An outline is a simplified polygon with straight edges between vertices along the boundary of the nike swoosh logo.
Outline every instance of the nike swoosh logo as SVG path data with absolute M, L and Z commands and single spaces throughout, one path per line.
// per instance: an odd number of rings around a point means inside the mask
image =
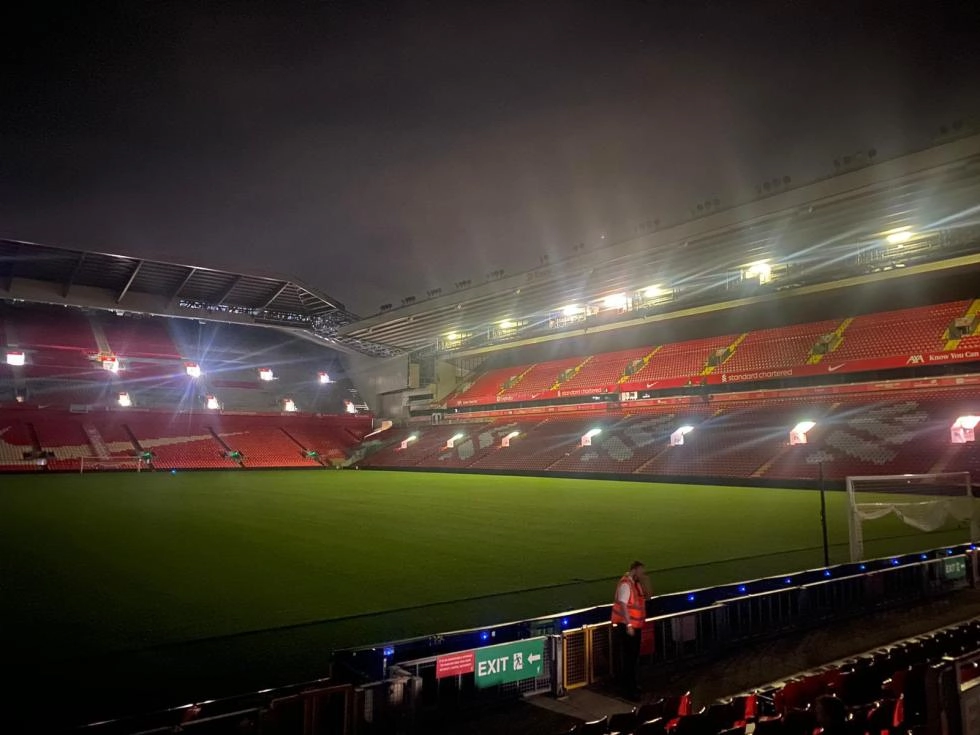
M 828 372 L 834 372 L 838 370 L 843 367 L 844 367 L 844 364 L 840 364 L 838 365 L 832 366 L 828 366 Z

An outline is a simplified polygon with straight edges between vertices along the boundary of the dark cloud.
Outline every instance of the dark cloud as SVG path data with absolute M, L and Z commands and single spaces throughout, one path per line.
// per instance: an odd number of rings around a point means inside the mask
M 297 275 L 361 310 L 496 269 L 519 270 L 580 243 L 628 234 L 636 222 L 656 216 L 668 222 L 705 197 L 734 201 L 763 178 L 788 174 L 801 181 L 830 171 L 833 156 L 874 145 L 884 155 L 922 144 L 941 122 L 977 113 L 980 64 L 973 48 L 980 15 L 973 5 L 887 2 L 689 2 L 432 3 L 48 3 L 3 19 L 12 39 L 1 52 L 0 234 L 17 238 Z

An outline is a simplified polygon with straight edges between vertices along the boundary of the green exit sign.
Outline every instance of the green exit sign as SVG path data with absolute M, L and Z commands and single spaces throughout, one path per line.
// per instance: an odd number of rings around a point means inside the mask
M 475 650 L 475 666 L 474 673 L 475 683 L 478 688 L 485 688 L 542 676 L 545 638 L 537 638 L 481 648 Z
M 964 579 L 967 573 L 966 558 L 962 556 L 948 558 L 943 560 L 943 578 L 947 580 L 955 580 Z

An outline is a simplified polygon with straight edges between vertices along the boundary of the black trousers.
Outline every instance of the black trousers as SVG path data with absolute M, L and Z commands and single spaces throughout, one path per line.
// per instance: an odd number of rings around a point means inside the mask
M 614 625 L 613 630 L 615 653 L 615 669 L 617 682 L 623 693 L 630 695 L 638 692 L 638 681 L 637 677 L 641 640 L 641 630 L 634 630 L 631 636 L 627 631 L 627 625 Z

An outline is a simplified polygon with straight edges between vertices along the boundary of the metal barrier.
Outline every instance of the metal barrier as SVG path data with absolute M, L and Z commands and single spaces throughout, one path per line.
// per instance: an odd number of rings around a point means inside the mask
M 465 630 L 334 652 L 333 678 L 129 719 L 89 726 L 88 733 L 171 732 L 176 725 L 189 732 L 223 731 L 236 721 L 256 732 L 273 731 L 291 735 L 387 732 L 414 719 L 418 712 L 453 705 L 545 693 L 557 694 L 610 677 L 614 665 L 609 604 L 478 629 Z M 641 663 L 656 668 L 703 660 L 748 643 L 971 586 L 980 578 L 980 562 L 972 544 L 825 568 L 655 597 L 647 601 L 648 622 L 642 642 Z

